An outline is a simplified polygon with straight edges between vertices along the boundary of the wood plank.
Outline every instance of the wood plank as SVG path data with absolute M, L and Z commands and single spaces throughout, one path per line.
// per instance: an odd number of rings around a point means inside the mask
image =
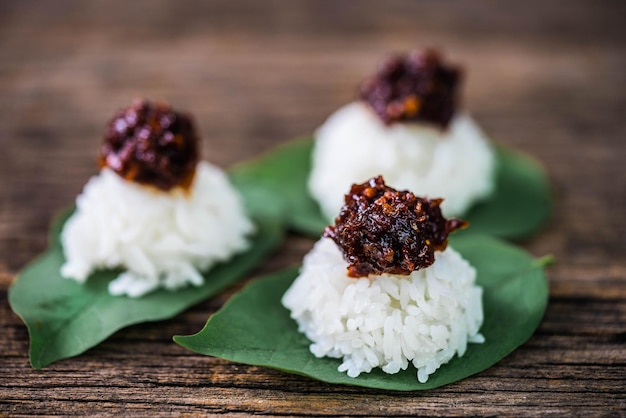
M 448 416 L 489 415 L 545 416 L 549 415 L 626 416 L 626 223 L 622 221 L 626 206 L 626 126 L 624 122 L 626 74 L 626 3 L 621 1 L 533 0 L 503 4 L 491 1 L 407 2 L 399 0 L 350 2 L 345 0 L 250 1 L 91 1 L 63 0 L 0 2 L 0 310 L 0 412 L 1 416 L 175 414 L 360 416 L 409 415 Z M 291 138 L 311 133 L 332 111 L 352 99 L 356 85 L 388 52 L 430 45 L 440 46 L 466 68 L 464 103 L 491 137 L 531 154 L 545 165 L 554 187 L 556 214 L 544 231 L 522 245 L 535 255 L 554 254 L 557 263 L 549 269 L 550 299 L 544 319 L 532 339 L 493 367 L 471 378 L 428 392 L 400 393 L 330 385 L 282 372 L 196 355 L 172 343 L 171 335 L 196 333 L 242 283 L 168 321 L 128 327 L 82 355 L 35 372 L 28 366 L 28 332 L 7 303 L 7 289 L 19 270 L 46 247 L 46 230 L 55 213 L 71 204 L 87 179 L 96 172 L 95 151 L 110 114 L 137 96 L 169 100 L 174 106 L 193 112 L 202 136 L 204 157 L 225 168 Z M 313 241 L 291 235 L 279 253 L 247 279 L 299 262 Z

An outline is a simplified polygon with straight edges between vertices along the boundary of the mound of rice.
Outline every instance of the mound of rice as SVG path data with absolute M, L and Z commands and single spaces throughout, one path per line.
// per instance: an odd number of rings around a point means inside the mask
M 282 302 L 297 322 L 300 330 L 311 340 L 310 350 L 317 357 L 343 358 L 338 370 L 353 378 L 378 366 L 386 373 L 393 374 L 406 369 L 411 362 L 417 370 L 417 379 L 423 383 L 443 364 L 447 362 L 456 354 L 463 356 L 468 343 L 482 343 L 485 339 L 478 332 L 483 320 L 482 303 L 482 288 L 475 284 L 476 270 L 455 251 L 449 247 L 442 252 L 437 252 L 434 264 L 425 269 L 418 270 L 407 276 L 385 274 L 356 279 L 346 275 L 347 262 L 343 258 L 340 250 L 330 238 L 322 238 L 305 258 L 300 274 L 282 298 Z
M 493 188 L 494 156 L 487 139 L 470 117 L 463 114 L 456 115 L 447 130 L 442 132 L 425 124 L 415 123 L 397 123 L 387 126 L 362 102 L 353 102 L 336 111 L 316 132 L 311 171 L 308 184 L 310 193 L 318 202 L 329 220 L 333 220 L 343 204 L 343 195 L 350 185 L 381 174 L 388 183 L 399 189 L 407 189 L 420 196 L 431 198 L 443 198 L 442 211 L 448 217 L 461 215 L 475 202 L 489 195 Z
M 109 292 L 114 295 L 141 296 L 160 287 L 172 290 L 191 284 L 198 286 L 203 284 L 204 279 L 200 272 L 248 248 L 247 235 L 253 231 L 253 225 L 246 216 L 239 196 L 220 169 L 206 162 L 199 162 L 193 183 L 188 191 L 179 188 L 164 192 L 124 180 L 109 169 L 104 168 L 99 175 L 91 178 L 77 199 L 77 210 L 67 222 L 60 236 L 67 262 L 62 266 L 61 275 L 83 283 L 95 269 L 122 267 L 128 269 L 109 284 Z

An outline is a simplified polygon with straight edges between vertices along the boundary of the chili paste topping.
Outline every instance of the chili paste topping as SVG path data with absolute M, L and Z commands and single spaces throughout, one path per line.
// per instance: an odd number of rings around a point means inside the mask
M 324 236 L 330 238 L 342 249 L 344 258 L 349 263 L 348 275 L 352 277 L 364 277 L 370 274 L 379 275 L 385 273 L 407 275 L 416 270 L 433 265 L 435 251 L 441 251 L 446 248 L 448 235 L 455 230 L 466 227 L 469 223 L 456 219 L 445 220 L 441 212 L 440 206 L 442 199 L 427 199 L 418 197 L 408 191 L 398 191 L 385 185 L 383 178 L 379 176 L 361 184 L 354 184 L 349 193 L 345 195 L 345 203 L 335 221 L 335 225 L 328 226 L 324 232 Z
M 193 179 L 198 158 L 198 138 L 192 120 L 188 115 L 173 111 L 169 104 L 161 102 L 154 103 L 144 100 L 137 100 L 128 108 L 115 114 L 107 127 L 99 155 L 99 167 L 106 166 L 124 178 L 141 184 L 150 185 L 166 191 L 178 186 L 188 189 Z
M 361 85 L 359 91 L 359 98 L 367 103 L 381 119 L 386 124 L 405 121 L 419 121 L 430 122 L 443 128 L 447 127 L 455 112 L 457 105 L 457 87 L 460 83 L 461 75 L 461 69 L 444 63 L 439 53 L 434 50 L 427 50 L 395 55 L 384 61 L 375 75 L 365 80 Z

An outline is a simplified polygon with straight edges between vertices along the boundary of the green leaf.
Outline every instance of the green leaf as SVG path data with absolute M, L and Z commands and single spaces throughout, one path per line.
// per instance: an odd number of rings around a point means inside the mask
M 307 191 L 307 180 L 311 165 L 310 159 L 313 143 L 312 138 L 305 138 L 286 143 L 255 159 L 234 166 L 230 171 L 231 181 L 243 196 L 247 207 L 250 213 L 277 218 L 291 228 L 295 230 L 314 237 L 319 237 L 321 233 L 328 224 L 328 220 L 324 218 L 317 203 L 310 197 Z
M 132 324 L 170 318 L 191 306 L 215 294 L 236 281 L 265 259 L 267 255 L 282 242 L 282 229 L 274 222 L 257 222 L 257 229 L 250 250 L 236 256 L 229 261 L 216 266 L 204 275 L 205 283 L 199 287 L 191 286 L 178 291 L 158 290 L 138 299 L 109 295 L 107 285 L 120 271 L 105 270 L 96 272 L 82 285 L 72 280 L 62 278 L 60 271 L 64 258 L 59 239 L 62 226 L 72 212 L 68 211 L 56 221 L 51 229 L 50 246 L 46 252 L 27 266 L 19 275 L 9 290 L 9 301 L 12 308 L 23 320 L 28 329 L 30 337 L 30 360 L 32 367 L 39 369 L 61 359 L 78 355 L 101 342 L 118 330 Z
M 275 217 L 294 230 L 317 238 L 329 222 L 322 214 L 317 204 L 308 193 L 307 180 L 311 165 L 310 157 L 313 145 L 313 138 L 304 138 L 284 144 L 256 159 L 235 166 L 231 171 L 231 180 L 241 192 L 251 213 Z M 524 239 L 535 233 L 549 218 L 551 211 L 551 193 L 547 177 L 542 167 L 532 159 L 513 150 L 500 146 L 496 149 L 498 166 L 495 191 L 489 198 L 473 207 L 463 218 L 470 221 L 471 227 L 462 233 L 484 233 L 507 239 Z
M 494 193 L 486 200 L 475 205 L 464 218 L 470 222 L 470 227 L 462 232 L 483 233 L 493 235 L 501 238 L 517 240 L 527 238 L 536 233 L 546 222 L 552 213 L 552 204 L 551 191 L 546 173 L 539 163 L 527 156 L 499 145 L 496 149 L 498 169 L 497 167 L 496 187 Z
M 336 370 L 341 360 L 326 358 L 316 358 L 309 350 L 309 342 L 305 336 L 297 331 L 297 326 L 281 303 L 281 297 L 297 275 L 298 269 L 292 268 L 255 281 L 229 300 L 225 306 L 211 317 L 203 329 L 195 335 L 173 337 L 177 343 L 195 352 L 247 364 L 269 367 L 331 383 L 361 386 L 380 389 L 405 391 L 431 389 L 460 380 L 490 367 L 526 341 L 539 325 L 547 304 L 548 290 L 544 267 L 551 259 L 534 260 L 523 251 L 488 236 L 468 235 L 454 238 L 451 243 L 478 271 L 477 281 L 484 289 L 483 301 L 485 319 L 480 332 L 487 338 L 485 344 L 470 344 L 464 356 L 460 358 L 456 357 L 433 374 L 425 384 L 419 383 L 413 367 L 394 375 L 387 374 L 378 369 L 353 379 Z

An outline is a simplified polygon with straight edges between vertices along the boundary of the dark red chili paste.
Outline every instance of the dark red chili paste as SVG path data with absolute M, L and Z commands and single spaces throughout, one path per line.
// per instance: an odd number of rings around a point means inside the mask
M 439 53 L 431 49 L 395 55 L 384 61 L 375 75 L 367 79 L 361 84 L 358 97 L 369 105 L 385 124 L 406 121 L 424 121 L 439 125 L 442 129 L 447 127 L 455 112 L 457 105 L 457 88 L 460 83 L 461 75 L 460 69 L 454 66 L 444 64 Z
M 352 277 L 363 277 L 373 274 L 379 275 L 385 273 L 407 275 L 416 270 L 430 266 L 434 261 L 434 252 L 446 249 L 448 235 L 455 230 L 466 227 L 469 223 L 456 219 L 445 220 L 441 212 L 440 206 L 442 199 L 428 199 L 417 197 L 409 191 L 398 191 L 385 185 L 382 175 L 361 184 L 353 185 L 349 193 L 345 195 L 345 203 L 335 221 L 335 225 L 328 226 L 324 232 L 324 236 L 332 239 L 342 249 L 345 260 L 349 263 L 348 275 Z
M 193 179 L 198 158 L 198 139 L 191 117 L 185 114 L 174 112 L 169 104 L 161 102 L 154 103 L 144 100 L 137 100 L 128 108 L 115 114 L 107 127 L 103 143 L 100 149 L 99 160 L 100 166 L 110 168 L 123 178 L 142 184 L 150 185 L 166 191 L 178 186 L 188 189 Z

